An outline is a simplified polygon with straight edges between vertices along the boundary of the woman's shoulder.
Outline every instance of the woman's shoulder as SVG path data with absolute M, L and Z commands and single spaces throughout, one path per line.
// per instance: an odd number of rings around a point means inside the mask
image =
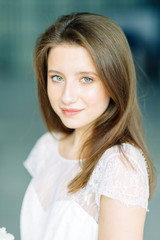
M 118 200 L 128 205 L 138 205 L 144 207 L 147 211 L 149 192 L 149 188 L 148 175 L 147 164 L 144 156 L 141 150 L 131 144 L 127 143 L 123 143 L 122 145 L 116 145 L 106 150 L 99 160 L 98 164 L 94 170 L 94 173 L 92 177 L 92 183 L 95 187 L 95 191 L 100 195 L 104 195 Z
M 110 176 L 112 175 L 116 177 L 117 175 L 115 174 L 129 175 L 129 176 L 138 174 L 140 176 L 144 177 L 144 179 L 148 179 L 148 171 L 147 162 L 144 156 L 142 151 L 133 145 L 129 143 L 124 143 L 120 145 L 115 145 L 109 148 L 103 153 L 95 167 L 94 172 L 94 173 L 97 173 L 92 175 L 97 176 L 98 179 L 100 179 L 102 175 Z
M 46 132 L 38 139 L 32 149 L 24 163 L 24 165 L 31 175 L 31 176 L 35 176 L 45 165 L 47 161 L 48 160 L 50 159 L 53 154 L 53 153 L 57 152 L 54 150 L 57 149 L 58 145 L 59 138 L 59 134 L 54 133 Z
M 147 167 L 147 163 L 143 153 L 141 149 L 138 148 L 132 144 L 128 143 L 123 143 L 120 145 L 116 145 L 106 150 L 102 156 L 102 160 L 106 162 L 106 161 L 110 162 L 109 161 L 113 163 L 116 162 L 116 165 L 121 164 L 125 164 L 126 167 L 131 167 L 141 169 L 141 170 L 146 172 Z
M 39 137 L 37 141 L 36 142 L 35 146 L 38 145 L 46 145 L 46 146 L 50 144 L 54 144 L 52 143 L 59 141 L 59 136 L 60 134 L 52 132 L 47 132 L 45 133 Z

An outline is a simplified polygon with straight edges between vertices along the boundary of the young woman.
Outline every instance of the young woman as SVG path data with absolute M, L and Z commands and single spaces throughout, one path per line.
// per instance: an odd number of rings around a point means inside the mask
M 136 94 L 136 79 L 134 66 L 128 42 L 119 26 L 107 17 L 89 13 L 78 13 L 60 17 L 37 41 L 34 57 L 34 63 L 37 79 L 39 100 L 44 120 L 49 131 L 39 139 L 25 163 L 27 169 L 33 177 L 25 195 L 21 215 L 21 240 L 28 240 L 121 240 L 142 240 L 146 213 L 148 209 L 148 201 L 152 194 L 153 184 L 153 168 L 146 149 L 142 135 L 140 115 Z

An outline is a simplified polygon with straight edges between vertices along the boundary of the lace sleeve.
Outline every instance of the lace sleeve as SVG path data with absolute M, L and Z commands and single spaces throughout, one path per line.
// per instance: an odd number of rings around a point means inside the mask
M 98 192 L 99 196 L 104 195 L 111 198 L 119 200 L 123 203 L 127 205 L 138 205 L 144 208 L 148 211 L 148 206 L 149 188 L 147 168 L 146 162 L 141 152 L 136 148 L 129 144 L 123 144 L 123 151 L 126 157 L 119 151 L 119 147 L 115 146 L 108 150 L 106 152 L 102 158 L 103 171 L 101 175 L 101 180 L 98 187 Z
M 44 168 L 46 159 L 48 157 L 46 156 L 50 154 L 50 151 L 48 151 L 49 144 L 51 144 L 51 140 L 53 145 L 53 139 L 50 133 L 47 133 L 40 137 L 31 151 L 27 159 L 25 160 L 24 165 L 28 171 L 31 175 L 33 177 L 34 177 Z

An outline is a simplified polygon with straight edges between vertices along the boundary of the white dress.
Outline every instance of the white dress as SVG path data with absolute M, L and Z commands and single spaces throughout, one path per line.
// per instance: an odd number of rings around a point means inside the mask
M 82 189 L 75 194 L 67 194 L 67 185 L 81 169 L 78 160 L 68 160 L 62 157 L 59 153 L 59 143 L 58 136 L 54 137 L 51 133 L 46 133 L 39 139 L 24 164 L 27 169 L 32 176 L 32 179 L 25 194 L 22 206 L 21 215 L 21 240 L 96 240 L 98 239 L 98 220 L 100 204 L 100 199 L 101 195 L 118 200 L 127 205 L 136 205 L 140 206 L 148 211 L 149 186 L 146 162 L 141 152 L 136 148 L 130 144 L 124 143 L 123 148 L 125 154 L 134 167 L 133 169 L 116 146 L 112 147 L 103 154 L 96 166 L 86 187 Z

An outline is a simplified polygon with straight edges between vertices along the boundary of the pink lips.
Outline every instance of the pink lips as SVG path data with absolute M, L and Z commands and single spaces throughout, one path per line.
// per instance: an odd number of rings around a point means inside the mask
M 72 116 L 76 115 L 82 111 L 84 110 L 82 109 L 68 109 L 62 108 L 62 111 L 65 116 Z

